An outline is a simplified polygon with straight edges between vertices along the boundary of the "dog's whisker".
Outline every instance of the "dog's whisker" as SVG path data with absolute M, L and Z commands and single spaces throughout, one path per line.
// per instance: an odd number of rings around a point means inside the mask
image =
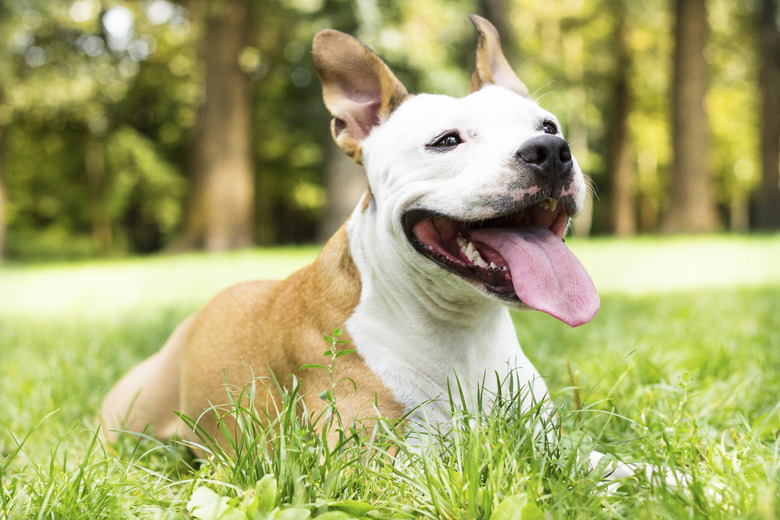
M 539 95 L 539 93 L 555 83 L 555 80 L 551 80 L 536 89 L 534 93 L 529 96 L 529 100 L 530 99 L 537 103 L 544 97 L 555 92 L 554 90 L 549 90 Z

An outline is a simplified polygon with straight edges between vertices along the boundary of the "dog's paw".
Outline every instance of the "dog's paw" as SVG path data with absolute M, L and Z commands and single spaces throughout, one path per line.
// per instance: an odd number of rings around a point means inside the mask
M 609 482 L 606 489 L 610 493 L 615 493 L 620 486 L 629 478 L 635 478 L 643 475 L 648 481 L 658 485 L 664 485 L 668 487 L 688 487 L 691 481 L 690 477 L 681 471 L 655 466 L 645 463 L 624 463 L 613 456 L 596 451 L 592 451 L 589 456 L 591 471 L 600 476 L 600 481 Z
M 597 451 L 592 451 L 589 456 L 591 470 L 601 475 L 601 480 L 606 481 L 611 481 L 628 478 L 635 476 L 635 465 L 623 463 L 611 455 L 607 455 Z

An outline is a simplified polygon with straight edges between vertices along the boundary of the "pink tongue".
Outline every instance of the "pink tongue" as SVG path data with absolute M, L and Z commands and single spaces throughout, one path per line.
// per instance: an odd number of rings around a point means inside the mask
M 487 245 L 499 253 L 506 262 L 510 270 L 515 291 L 520 300 L 529 307 L 545 312 L 573 327 L 589 322 L 595 315 L 600 305 L 599 297 L 592 281 L 582 264 L 554 233 L 544 228 L 534 225 L 528 225 L 518 228 L 492 228 L 469 231 L 469 239 Z

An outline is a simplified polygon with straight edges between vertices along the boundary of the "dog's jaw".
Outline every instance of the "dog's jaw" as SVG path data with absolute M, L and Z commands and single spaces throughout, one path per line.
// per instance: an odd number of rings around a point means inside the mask
M 486 291 L 509 303 L 519 303 L 512 285 L 511 275 L 507 261 L 496 251 L 476 239 L 472 234 L 480 229 L 503 228 L 516 228 L 522 226 L 539 226 L 549 230 L 562 240 L 568 224 L 568 215 L 566 209 L 555 199 L 548 198 L 538 203 L 523 207 L 487 220 L 459 221 L 444 215 L 435 214 L 423 209 L 411 209 L 404 212 L 403 225 L 406 237 L 416 250 L 446 269 L 471 281 Z
M 350 250 L 361 277 L 362 289 L 360 302 L 346 324 L 356 350 L 407 411 L 416 410 L 433 424 L 448 421 L 447 384 L 456 384 L 453 375 L 463 385 L 464 406 L 474 406 L 477 384 L 483 384 L 488 391 L 496 391 L 496 376 L 503 380 L 511 373 L 528 382 L 528 389 L 534 397 L 529 402 L 540 402 L 547 397 L 547 389 L 542 379 L 519 345 L 515 328 L 506 306 L 492 298 L 487 298 L 455 276 L 441 276 L 441 269 L 429 261 L 419 262 L 420 255 L 401 237 L 401 242 L 388 242 L 373 208 L 365 209 L 359 204 L 347 225 L 350 242 Z

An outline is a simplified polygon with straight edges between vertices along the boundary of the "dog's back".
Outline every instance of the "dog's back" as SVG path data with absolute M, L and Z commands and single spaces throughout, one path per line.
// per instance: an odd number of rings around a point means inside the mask
M 228 389 L 237 396 L 251 381 L 256 381 L 255 404 L 263 407 L 271 416 L 280 404 L 274 377 L 285 387 L 289 387 L 291 373 L 299 380 L 302 399 L 308 411 L 315 415 L 326 406 L 318 394 L 331 385 L 328 371 L 312 368 L 301 372 L 300 367 L 310 364 L 328 364 L 323 354 L 329 347 L 323 334 L 343 325 L 359 301 L 361 288 L 346 242 L 346 232 L 343 226 L 326 245 L 315 262 L 293 274 L 286 281 L 262 281 L 242 283 L 227 289 L 219 294 L 177 328 L 160 351 L 138 365 L 121 379 L 104 400 L 101 411 L 103 436 L 112 440 L 116 431 L 145 431 L 161 439 L 177 435 L 195 441 L 193 432 L 182 425 L 172 410 L 180 411 L 200 424 L 213 437 L 219 440 L 215 414 L 207 410 L 213 405 L 228 404 Z M 389 392 L 380 391 L 383 385 L 358 354 L 348 354 L 334 363 L 334 380 L 353 380 L 357 385 L 341 384 L 336 387 L 339 408 L 344 417 L 373 417 L 375 403 L 385 418 L 401 417 L 402 409 Z M 339 339 L 350 340 L 345 332 Z

